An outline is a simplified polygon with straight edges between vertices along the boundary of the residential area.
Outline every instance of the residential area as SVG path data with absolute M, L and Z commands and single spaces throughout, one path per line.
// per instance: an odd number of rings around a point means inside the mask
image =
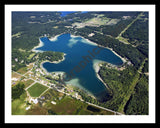
M 23 83 L 25 86 L 24 91 L 25 89 L 26 95 L 23 102 L 20 102 L 20 106 L 23 106 L 23 111 L 21 110 L 17 112 L 18 106 L 17 107 L 15 112 L 13 112 L 15 109 L 16 105 L 12 108 L 12 113 L 14 114 L 18 114 L 22 115 L 27 113 L 28 114 L 38 114 L 42 115 L 47 114 L 54 114 L 56 113 L 52 110 L 46 111 L 46 109 L 45 109 L 45 113 L 41 112 L 39 109 L 49 108 L 52 107 L 57 111 L 61 111 L 56 109 L 58 109 L 58 107 L 66 105 L 65 109 L 62 110 L 65 112 L 62 114 L 67 114 L 68 112 L 64 110 L 67 109 L 68 102 L 71 102 L 71 104 L 73 104 L 72 102 L 75 102 L 74 108 L 78 106 L 80 104 L 84 107 L 85 105 L 85 110 L 81 109 L 82 113 L 87 114 L 92 114 L 95 112 L 89 112 L 89 110 L 87 110 L 87 104 L 91 104 L 90 103 L 86 103 L 78 92 L 74 87 L 70 85 L 66 85 L 61 82 L 62 73 L 49 73 L 44 70 L 42 66 L 38 66 L 36 63 L 38 62 L 33 62 L 28 65 L 24 68 L 19 69 L 17 72 L 13 71 L 12 72 L 11 84 L 13 88 L 15 86 L 19 83 Z M 104 115 L 106 113 L 111 114 L 119 114 L 111 110 L 105 110 L 105 107 L 103 111 L 103 109 L 101 110 Z M 37 113 L 34 109 L 38 109 Z M 75 113 L 70 112 L 68 113 L 73 114 Z M 96 114 L 98 114 L 98 113 L 94 113 Z

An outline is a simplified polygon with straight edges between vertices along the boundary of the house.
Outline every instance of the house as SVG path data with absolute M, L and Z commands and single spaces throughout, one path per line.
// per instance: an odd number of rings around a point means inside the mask
M 50 102 L 55 105 L 56 105 L 56 102 L 52 101 Z
M 78 93 L 75 93 L 75 97 L 77 98 L 78 97 Z
M 38 100 L 36 99 L 32 99 L 31 97 L 30 102 L 33 101 L 34 104 L 37 104 L 38 102 Z
M 24 108 L 27 110 L 29 110 L 30 109 L 30 105 L 29 107 Z
M 14 77 L 10 80 L 16 81 L 19 79 Z
M 124 16 L 122 17 L 124 20 L 132 18 L 129 16 Z
M 18 62 L 18 58 L 15 58 L 15 61 Z
M 41 99 L 45 99 L 45 97 L 43 96 L 41 96 Z

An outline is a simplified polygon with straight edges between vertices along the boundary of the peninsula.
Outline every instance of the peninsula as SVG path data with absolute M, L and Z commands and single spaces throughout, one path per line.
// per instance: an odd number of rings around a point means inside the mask
M 15 115 L 70 115 L 89 115 L 93 114 L 114 115 L 120 114 L 135 115 L 148 115 L 148 79 L 149 75 L 148 70 L 148 41 L 148 12 L 133 11 L 127 12 L 121 12 L 89 11 L 84 13 L 74 11 L 62 16 L 62 12 L 12 12 L 12 79 L 11 83 L 12 87 L 12 114 Z

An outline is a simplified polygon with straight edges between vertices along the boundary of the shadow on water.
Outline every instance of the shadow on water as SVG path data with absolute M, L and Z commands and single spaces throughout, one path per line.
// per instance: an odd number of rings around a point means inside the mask
M 110 91 L 106 90 L 104 91 L 103 91 L 99 93 L 95 94 L 95 96 L 100 103 L 106 102 L 112 99 L 113 96 L 112 95 Z

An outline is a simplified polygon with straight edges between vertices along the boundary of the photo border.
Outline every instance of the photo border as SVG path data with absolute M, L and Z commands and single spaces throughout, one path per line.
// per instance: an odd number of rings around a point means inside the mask
M 155 5 L 5 5 L 5 123 L 155 123 Z M 14 11 L 148 11 L 149 13 L 149 86 L 149 115 L 128 115 L 114 116 L 102 115 L 104 116 L 98 115 L 87 116 L 79 115 L 81 116 L 73 115 L 75 116 L 69 115 L 65 116 L 65 115 L 48 116 L 44 115 L 39 116 L 33 115 L 11 115 L 11 87 L 10 83 L 11 79 L 11 12 Z M 151 87 L 152 84 L 152 89 Z

